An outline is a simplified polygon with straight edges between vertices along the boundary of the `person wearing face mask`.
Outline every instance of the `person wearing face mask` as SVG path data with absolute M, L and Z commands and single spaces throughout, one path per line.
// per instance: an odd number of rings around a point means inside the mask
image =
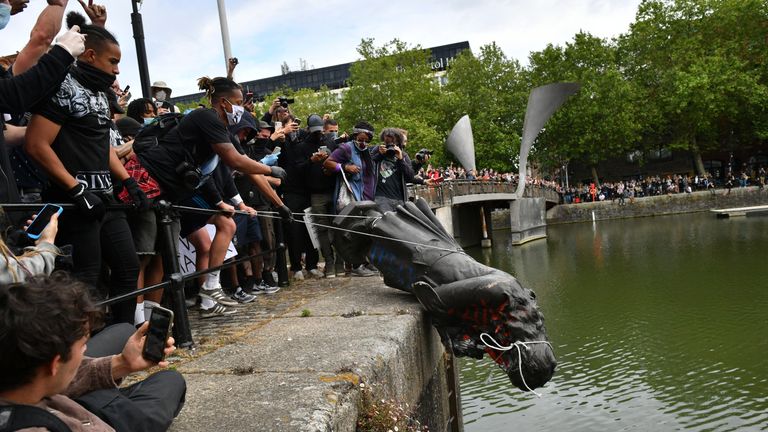
M 154 103 L 159 107 L 162 103 L 166 102 L 170 105 L 169 112 L 180 112 L 177 106 L 170 103 L 170 101 L 172 90 L 164 81 L 154 81 L 150 89 Z
M 271 139 L 275 135 L 281 135 L 272 126 L 263 120 L 255 121 L 249 121 L 249 115 L 246 113 L 240 123 L 232 129 L 233 133 L 238 134 L 245 154 L 252 159 L 272 166 L 277 162 L 278 155 L 273 152 L 277 138 Z M 276 292 L 279 288 L 272 274 L 276 264 L 276 256 L 273 252 L 251 259 L 251 265 L 245 267 L 246 278 L 243 282 L 243 287 L 255 294 L 268 294 Z M 259 213 L 263 211 L 273 211 L 278 207 L 265 191 L 248 179 L 240 175 L 236 175 L 235 183 L 241 195 L 246 202 Z M 270 217 L 258 216 L 262 239 L 258 248 L 254 246 L 248 253 L 254 254 L 257 249 L 266 251 L 275 249 L 276 243 L 274 220 Z M 271 190 L 281 186 L 281 179 L 274 177 L 265 177 Z
M 373 201 L 375 197 L 376 180 L 375 167 L 368 145 L 374 136 L 374 128 L 369 122 L 359 121 L 352 130 L 352 140 L 339 145 L 323 163 L 324 168 L 330 173 L 339 173 L 343 171 L 351 187 L 355 200 L 360 201 Z M 364 277 L 376 275 L 378 273 L 366 267 L 366 263 L 352 263 L 352 276 L 359 276 Z M 334 207 L 337 200 L 337 195 L 342 183 L 341 176 L 337 174 L 333 200 Z M 337 213 L 342 209 L 334 208 Z
M 128 293 L 136 288 L 138 265 L 134 245 L 124 211 L 107 210 L 108 205 L 115 203 L 113 179 L 121 183 L 119 189 L 124 187 L 134 203 L 141 209 L 148 204 L 147 198 L 120 162 L 114 149 L 110 144 L 112 119 L 108 95 L 119 71 L 121 52 L 118 42 L 110 32 L 101 27 L 86 24 L 83 15 L 72 12 L 67 17 L 67 27 L 79 26 L 86 38 L 85 49 L 53 96 L 46 102 L 36 107 L 27 129 L 24 149 L 35 162 L 46 171 L 51 183 L 42 191 L 44 202 L 70 202 L 76 205 L 76 209 L 66 210 L 61 214 L 58 244 L 72 244 L 75 276 L 93 287 L 97 286 L 103 260 L 108 264 L 111 270 L 108 295 L 113 296 Z M 112 305 L 113 321 L 133 323 L 133 305 L 128 301 Z
M 139 98 L 130 102 L 126 110 L 126 116 L 133 119 L 143 125 L 151 123 L 157 115 L 157 110 L 155 105 L 150 98 Z
M 234 207 L 223 201 L 212 202 L 209 194 L 211 175 L 220 162 L 250 178 L 268 174 L 283 177 L 283 169 L 268 166 L 251 159 L 237 150 L 226 127 L 238 124 L 244 114 L 242 89 L 234 81 L 221 77 L 215 78 L 203 77 L 198 80 L 199 89 L 206 91 L 211 107 L 193 110 L 182 118 L 177 126 L 159 139 L 159 145 L 136 148 L 135 152 L 139 162 L 159 184 L 162 198 L 181 205 L 199 208 L 219 209 L 223 212 L 210 217 L 207 222 L 216 226 L 216 234 L 212 241 L 208 264 L 210 268 L 223 264 L 227 248 L 235 232 L 235 224 L 229 216 Z M 207 274 L 200 293 L 204 317 L 231 314 L 224 304 L 232 302 L 222 291 L 218 271 Z M 290 210 L 283 205 L 277 210 L 286 221 L 292 218 Z M 257 178 L 253 178 L 253 182 L 262 182 Z

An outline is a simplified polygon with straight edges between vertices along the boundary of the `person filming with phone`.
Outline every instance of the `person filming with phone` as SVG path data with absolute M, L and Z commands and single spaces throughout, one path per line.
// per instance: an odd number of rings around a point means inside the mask
M 89 334 L 100 326 L 101 312 L 92 301 L 84 284 L 70 279 L 61 272 L 51 277 L 37 277 L 22 283 L 0 285 L 0 344 L 4 347 L 0 359 L 0 417 L 6 421 L 0 429 L 10 430 L 89 431 L 166 431 L 183 406 L 186 390 L 184 378 L 176 370 L 164 370 L 152 374 L 140 382 L 125 387 L 117 388 L 122 379 L 130 374 L 158 366 L 165 369 L 170 364 L 163 359 L 174 351 L 174 339 L 168 336 L 170 317 L 160 316 L 159 325 L 147 321 L 126 339 L 121 351 L 93 358 L 91 353 L 102 352 L 113 342 L 97 335 L 89 339 Z
M 16 256 L 4 241 L 0 238 L 0 284 L 4 284 L 23 281 L 31 277 L 49 275 L 54 270 L 56 257 L 62 253 L 54 244 L 55 238 L 58 231 L 58 217 L 62 208 L 57 206 L 45 206 L 38 214 L 34 214 L 32 220 L 28 220 L 26 226 L 27 234 L 36 244 L 32 247 L 27 247 L 22 255 Z

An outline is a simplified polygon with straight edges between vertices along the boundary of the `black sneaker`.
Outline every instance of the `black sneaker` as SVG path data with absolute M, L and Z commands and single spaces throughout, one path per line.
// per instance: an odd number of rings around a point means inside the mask
M 267 285 L 263 280 L 262 282 L 254 287 L 252 293 L 253 295 L 266 294 L 273 294 L 279 291 L 281 287 Z
M 255 300 L 257 296 L 250 294 L 246 293 L 242 288 L 238 287 L 235 292 L 231 297 L 232 299 L 237 301 L 237 302 L 242 304 L 249 303 Z

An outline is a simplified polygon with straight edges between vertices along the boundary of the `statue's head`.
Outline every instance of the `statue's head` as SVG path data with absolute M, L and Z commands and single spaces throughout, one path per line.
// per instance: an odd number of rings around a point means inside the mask
M 522 287 L 517 279 L 510 281 L 504 281 L 505 291 L 509 293 L 509 303 L 501 308 L 499 315 L 500 321 L 494 329 L 495 333 L 494 338 L 506 351 L 500 351 L 495 348 L 486 346 L 486 350 L 497 363 L 503 367 L 513 385 L 523 390 L 531 390 L 542 386 L 550 380 L 555 371 L 557 363 L 553 350 L 548 341 L 543 314 L 539 311 L 535 294 L 532 290 Z
M 535 294 L 529 289 L 522 287 L 516 279 L 506 274 L 502 276 L 495 274 L 486 277 L 471 290 L 473 300 L 455 298 L 445 293 L 439 297 L 446 302 L 448 315 L 452 317 L 449 332 L 456 355 L 480 358 L 486 353 L 500 366 L 504 369 L 513 385 L 526 391 L 541 387 L 550 380 L 554 373 L 557 363 L 553 350 L 548 341 L 543 315 L 538 309 Z M 459 307 L 451 307 L 450 300 L 458 300 L 453 303 Z

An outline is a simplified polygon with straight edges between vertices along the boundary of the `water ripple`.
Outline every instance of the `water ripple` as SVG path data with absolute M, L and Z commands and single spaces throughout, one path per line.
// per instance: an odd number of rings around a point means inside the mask
M 556 376 L 540 391 L 542 399 L 513 388 L 505 374 L 487 360 L 461 360 L 463 411 L 466 431 L 523 430 L 581 431 L 622 430 L 768 431 L 768 289 L 758 269 L 765 267 L 765 246 L 768 242 L 768 218 L 750 218 L 730 224 L 697 215 L 599 224 L 550 227 L 547 242 L 493 255 L 492 265 L 514 273 L 524 285 L 535 288 L 559 362 Z M 496 242 L 494 247 L 505 248 L 504 242 Z

